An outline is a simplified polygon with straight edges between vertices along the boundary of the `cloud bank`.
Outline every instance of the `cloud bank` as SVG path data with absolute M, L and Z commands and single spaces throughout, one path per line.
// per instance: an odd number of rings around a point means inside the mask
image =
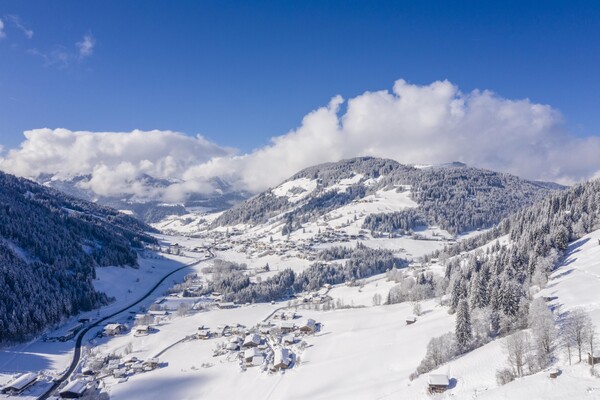
M 231 155 L 233 150 L 221 147 L 209 142 L 200 135 L 192 137 L 176 132 L 168 131 L 99 132 L 73 131 L 65 129 L 37 129 L 24 132 L 25 140 L 18 149 L 9 150 L 5 157 L 0 158 L 0 169 L 16 175 L 35 179 L 44 174 L 52 174 L 55 179 L 66 180 L 80 176 L 89 176 L 89 180 L 83 180 L 82 188 L 91 190 L 100 196 L 111 196 L 130 195 L 140 199 L 161 199 L 171 201 L 178 201 L 185 198 L 188 193 L 209 192 L 213 190 L 212 186 L 202 177 L 181 181 L 183 173 L 189 168 L 205 162 L 215 157 L 223 157 Z M 157 186 L 156 180 L 168 180 L 166 187 L 164 182 Z
M 274 137 L 269 145 L 247 154 L 240 154 L 205 140 L 201 136 L 189 137 L 180 133 L 164 131 L 117 133 L 72 132 L 64 129 L 28 131 L 20 148 L 9 151 L 0 161 L 0 169 L 23 176 L 35 177 L 42 173 L 51 173 L 63 177 L 91 173 L 90 188 L 99 194 L 132 193 L 158 196 L 164 199 L 180 200 L 190 193 L 209 190 L 208 178 L 218 176 L 234 184 L 239 189 L 258 191 L 277 184 L 299 170 L 318 163 L 365 155 L 389 158 L 405 163 L 437 163 L 460 161 L 474 166 L 512 173 L 527 178 L 570 183 L 590 178 L 600 169 L 600 137 L 578 138 L 568 133 L 558 111 L 547 105 L 536 104 L 528 100 L 509 100 L 488 91 L 461 92 L 457 86 L 447 81 L 437 81 L 427 85 L 414 85 L 398 79 L 391 90 L 366 92 L 345 102 L 340 96 L 334 96 L 328 104 L 307 114 L 299 127 L 283 135 Z M 144 174 L 163 179 L 182 180 L 167 189 L 148 188 L 140 179 Z

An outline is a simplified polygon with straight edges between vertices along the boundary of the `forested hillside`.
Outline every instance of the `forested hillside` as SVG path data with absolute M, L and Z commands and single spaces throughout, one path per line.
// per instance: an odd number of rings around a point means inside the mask
M 136 266 L 137 261 L 136 249 L 145 243 L 152 243 L 156 240 L 144 232 L 153 230 L 139 221 L 108 208 L 72 198 L 47 187 L 0 172 L 0 341 L 19 341 L 38 333 L 50 325 L 58 322 L 64 317 L 105 304 L 109 300 L 105 295 L 95 291 L 91 281 L 95 276 L 95 266 L 122 265 Z
M 428 349 L 428 354 L 416 372 L 423 373 L 452 358 L 457 353 L 449 352 L 441 359 L 433 356 L 434 341 L 439 340 L 446 348 L 453 348 L 460 353 L 484 344 L 494 337 L 506 335 L 521 329 L 531 328 L 535 344 L 532 352 L 536 355 L 528 362 L 529 373 L 534 373 L 548 366 L 552 360 L 556 333 L 552 314 L 542 299 L 532 301 L 532 294 L 545 287 L 549 276 L 561 259 L 569 243 L 593 231 L 600 229 L 600 180 L 575 186 L 565 191 L 554 194 L 502 221 L 499 226 L 480 236 L 457 244 L 437 254 L 446 264 L 446 280 L 450 308 L 457 311 L 456 337 L 451 335 L 435 339 Z M 564 326 L 569 327 L 570 319 L 578 317 L 577 311 L 563 316 L 567 321 Z M 474 320 L 478 320 L 477 325 L 487 327 L 475 333 Z M 564 346 L 582 347 L 581 339 L 577 346 L 567 341 Z M 570 341 L 568 332 L 563 332 L 566 338 Z M 497 238 L 509 236 L 501 242 Z M 479 249 L 468 253 L 464 252 Z
M 300 194 L 307 192 L 299 201 L 293 201 L 288 197 L 274 194 L 275 189 L 264 192 L 226 212 L 215 221 L 215 226 L 232 225 L 243 223 L 254 225 L 264 223 L 273 218 L 278 218 L 286 222 L 289 230 L 299 229 L 303 224 L 342 206 L 385 190 L 410 191 L 410 198 L 418 204 L 418 209 L 405 209 L 392 213 L 371 214 L 365 219 L 363 228 L 380 233 L 392 233 L 396 231 L 406 231 L 420 225 L 438 225 L 452 233 L 460 233 L 480 228 L 490 227 L 519 209 L 541 199 L 553 191 L 563 189 L 558 185 L 531 182 L 512 175 L 468 167 L 455 163 L 440 167 L 417 168 L 400 164 L 392 160 L 364 157 L 319 165 L 303 170 L 286 181 L 281 186 L 301 181 L 314 183 L 315 189 L 310 192 L 301 187 L 292 187 Z M 340 182 L 350 182 L 340 190 Z

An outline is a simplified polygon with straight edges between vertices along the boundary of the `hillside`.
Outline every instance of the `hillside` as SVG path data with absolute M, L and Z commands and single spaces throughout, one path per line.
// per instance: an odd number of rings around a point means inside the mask
M 24 179 L 0 173 L 0 316 L 0 341 L 19 341 L 36 334 L 65 317 L 106 303 L 110 300 L 104 295 L 94 290 L 92 283 L 96 266 L 121 265 L 135 266 L 137 262 L 136 249 L 147 243 L 154 243 L 155 239 L 145 233 L 153 229 L 132 218 L 111 209 L 76 199 Z
M 517 210 L 533 203 L 561 187 L 524 180 L 512 175 L 468 167 L 457 162 L 441 166 L 409 166 L 400 164 L 392 160 L 364 157 L 319 165 L 303 170 L 273 189 L 264 192 L 228 210 L 215 220 L 213 226 L 228 226 L 240 224 L 256 225 L 279 220 L 285 222 L 285 234 L 299 229 L 306 223 L 337 209 L 359 203 L 383 203 L 360 212 L 364 217 L 361 228 L 384 234 L 404 233 L 419 226 L 436 225 L 454 234 L 490 227 Z M 382 210 L 384 203 L 397 203 Z

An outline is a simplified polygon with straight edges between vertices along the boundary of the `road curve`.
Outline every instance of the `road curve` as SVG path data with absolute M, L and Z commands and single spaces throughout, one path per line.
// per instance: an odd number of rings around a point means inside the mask
M 194 262 L 175 269 L 167 274 L 162 278 L 144 295 L 133 303 L 126 306 L 117 311 L 98 320 L 83 329 L 77 336 L 74 352 L 73 359 L 67 371 L 58 379 L 54 383 L 47 391 L 38 398 L 38 400 L 46 400 L 61 384 L 67 380 L 75 370 L 80 360 L 81 354 L 81 344 L 82 346 L 84 336 L 92 329 L 109 319 L 137 305 L 146 299 L 167 279 L 174 274 L 182 270 L 199 264 L 202 262 L 210 260 L 215 257 L 211 250 L 208 250 L 210 257 L 200 260 Z

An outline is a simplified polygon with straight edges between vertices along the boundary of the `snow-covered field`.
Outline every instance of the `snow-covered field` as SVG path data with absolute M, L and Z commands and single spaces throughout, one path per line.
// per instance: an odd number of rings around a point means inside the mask
M 161 356 L 161 360 L 168 363 L 167 367 L 146 374 L 136 375 L 124 383 L 115 385 L 108 390 L 112 399 L 172 398 L 183 399 L 205 398 L 209 399 L 230 398 L 263 399 L 345 399 L 396 398 L 405 392 L 418 393 L 420 398 L 427 398 L 424 386 L 413 388 L 408 377 L 425 353 L 426 344 L 432 332 L 445 332 L 452 329 L 454 319 L 432 301 L 424 304 L 425 313 L 416 324 L 407 326 L 404 319 L 412 312 L 409 304 L 336 310 L 332 311 L 298 310 L 299 315 L 313 318 L 323 324 L 319 333 L 306 339 L 310 346 L 304 351 L 300 364 L 284 373 L 268 374 L 251 367 L 243 373 L 236 363 L 212 357 L 212 351 L 217 339 L 187 342 L 173 348 Z M 139 342 L 140 357 L 144 357 L 178 340 L 187 333 L 191 333 L 200 325 L 214 326 L 220 323 L 236 321 L 248 325 L 255 324 L 268 315 L 273 305 L 259 305 L 231 310 L 214 311 L 172 321 L 157 334 L 146 338 L 148 342 Z M 111 349 L 117 350 L 133 338 L 119 338 Z M 201 368 L 202 363 L 212 363 L 211 368 Z M 137 348 L 134 340 L 134 353 Z
M 331 297 L 355 308 L 322 311 L 302 309 L 296 311 L 304 317 L 311 317 L 323 324 L 320 333 L 306 339 L 310 346 L 302 353 L 299 364 L 284 373 L 267 374 L 255 367 L 242 372 L 237 363 L 211 356 L 218 339 L 185 342 L 175 346 L 160 357 L 168 366 L 149 373 L 134 376 L 124 383 L 112 385 L 107 389 L 113 399 L 144 399 L 157 395 L 181 399 L 209 398 L 286 399 L 390 399 L 394 398 L 421 399 L 432 398 L 426 391 L 426 374 L 410 382 L 409 377 L 424 356 L 427 344 L 431 338 L 453 330 L 455 318 L 433 300 L 423 302 L 423 314 L 414 325 L 406 325 L 404 318 L 413 312 L 409 303 L 374 307 L 372 300 L 375 294 L 385 295 L 392 285 L 381 275 L 367 279 L 361 287 L 335 286 L 328 292 Z M 452 379 L 450 391 L 433 398 L 476 399 L 600 399 L 600 380 L 591 376 L 585 364 L 569 366 L 561 353 L 555 366 L 562 371 L 557 379 L 549 379 L 547 370 L 498 387 L 495 375 L 497 370 L 506 367 L 506 355 L 503 349 L 504 337 L 447 363 L 432 372 L 447 374 Z M 561 266 L 554 272 L 548 285 L 539 295 L 554 297 L 554 304 L 565 310 L 575 307 L 583 307 L 590 312 L 596 324 L 600 324 L 600 304 L 596 290 L 600 279 L 600 230 L 572 244 Z M 176 317 L 159 328 L 160 332 L 143 338 L 121 337 L 102 345 L 101 350 L 119 352 L 130 342 L 141 357 L 148 357 L 193 332 L 201 325 L 211 326 L 233 322 L 251 326 L 257 324 L 279 305 L 261 304 L 232 310 L 209 311 L 188 317 Z

